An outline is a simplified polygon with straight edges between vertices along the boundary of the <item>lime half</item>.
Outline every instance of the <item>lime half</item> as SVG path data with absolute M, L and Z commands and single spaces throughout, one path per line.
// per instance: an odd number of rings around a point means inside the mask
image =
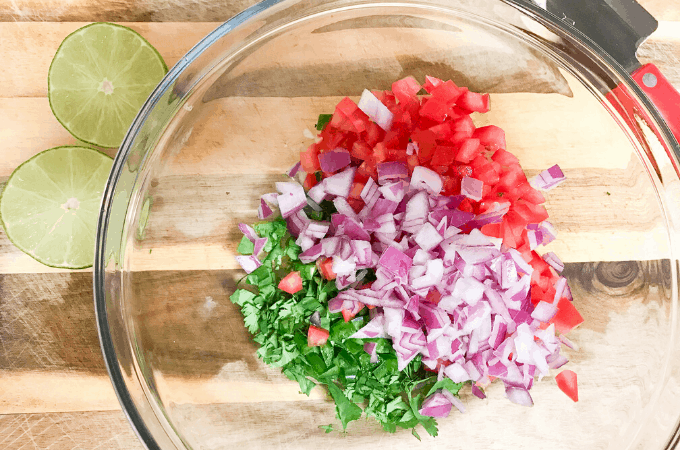
M 101 199 L 112 164 L 112 158 L 98 151 L 83 147 L 57 147 L 38 154 L 24 163 L 12 173 L 0 198 L 0 218 L 8 236 L 14 245 L 43 264 L 54 267 L 74 269 L 88 267 L 93 264 L 95 234 Z
M 129 28 L 109 23 L 95 23 L 81 28 L 66 37 L 55 54 L 48 73 L 48 96 L 53 113 L 62 125 L 77 139 L 101 147 L 109 148 L 118 147 L 137 113 L 150 93 L 167 72 L 167 67 L 159 53 L 141 36 Z

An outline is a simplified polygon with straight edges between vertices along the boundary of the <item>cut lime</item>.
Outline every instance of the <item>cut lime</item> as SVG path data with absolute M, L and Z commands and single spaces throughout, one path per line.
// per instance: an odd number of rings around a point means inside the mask
M 48 266 L 73 269 L 89 267 L 93 264 L 95 234 L 101 198 L 112 164 L 112 158 L 98 151 L 83 147 L 57 147 L 38 154 L 21 165 L 12 173 L 0 198 L 0 218 L 9 239 L 20 249 L 40 262 Z
M 129 28 L 109 23 L 95 23 L 81 28 L 66 37 L 55 54 L 48 73 L 48 96 L 53 113 L 62 125 L 77 139 L 98 146 L 108 148 L 118 147 L 137 113 L 150 93 L 167 72 L 167 67 L 159 53 L 141 36 Z

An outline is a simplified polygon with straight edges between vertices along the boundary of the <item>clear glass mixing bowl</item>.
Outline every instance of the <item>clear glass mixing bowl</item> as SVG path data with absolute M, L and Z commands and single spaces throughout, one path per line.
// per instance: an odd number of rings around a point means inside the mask
M 651 105 L 616 63 L 570 32 L 557 18 L 518 0 L 452 0 L 373 2 L 349 0 L 268 0 L 223 24 L 191 50 L 169 73 L 142 108 L 117 155 L 104 198 L 98 231 L 94 281 L 99 330 L 105 359 L 122 406 L 148 449 L 304 448 L 359 448 L 562 449 L 672 449 L 680 415 L 680 350 L 677 345 L 678 175 L 676 170 L 678 146 Z M 342 95 L 356 96 L 364 88 L 387 89 L 394 80 L 410 74 L 422 80 L 427 73 L 491 94 L 492 112 L 476 118 L 478 124 L 495 123 L 506 130 L 509 149 L 518 156 L 529 177 L 557 162 L 564 169 L 569 182 L 549 193 L 547 207 L 560 236 L 551 246 L 568 264 L 565 272 L 586 323 L 570 334 L 581 350 L 568 352 L 570 367 L 579 374 L 580 402 L 572 403 L 548 377 L 533 387 L 534 408 L 516 406 L 504 398 L 502 386 L 492 384 L 484 401 L 463 396 L 469 412 L 440 420 L 440 436 L 416 441 L 407 430 L 387 435 L 371 420 L 351 424 L 347 434 L 326 434 L 317 426 L 334 422 L 334 406 L 320 389 L 307 398 L 279 370 L 266 367 L 255 356 L 256 348 L 229 296 L 242 273 L 233 259 L 240 236 L 236 224 L 255 220 L 259 196 L 268 191 L 310 142 L 302 130 L 314 127 L 318 113 L 330 112 Z M 632 101 L 620 105 L 603 94 L 620 83 L 628 87 Z

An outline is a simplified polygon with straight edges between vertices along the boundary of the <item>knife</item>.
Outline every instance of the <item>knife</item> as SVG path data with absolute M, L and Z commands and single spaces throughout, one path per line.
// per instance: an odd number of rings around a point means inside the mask
M 653 64 L 642 65 L 637 58 L 636 53 L 639 47 L 658 27 L 656 19 L 634 0 L 546 0 L 545 9 L 559 18 L 567 25 L 575 28 L 587 36 L 620 64 L 632 77 L 638 85 L 643 90 L 658 109 L 676 138 L 680 143 L 680 95 Z M 611 99 L 629 105 L 633 101 L 625 86 L 619 85 L 606 95 Z

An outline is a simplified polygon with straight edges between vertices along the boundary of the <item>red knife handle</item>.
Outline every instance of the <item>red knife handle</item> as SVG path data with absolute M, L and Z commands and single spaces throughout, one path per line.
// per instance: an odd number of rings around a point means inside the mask
M 633 78 L 639 86 L 647 95 L 662 115 L 675 137 L 680 143 L 680 94 L 669 82 L 654 64 L 646 64 L 631 74 Z

